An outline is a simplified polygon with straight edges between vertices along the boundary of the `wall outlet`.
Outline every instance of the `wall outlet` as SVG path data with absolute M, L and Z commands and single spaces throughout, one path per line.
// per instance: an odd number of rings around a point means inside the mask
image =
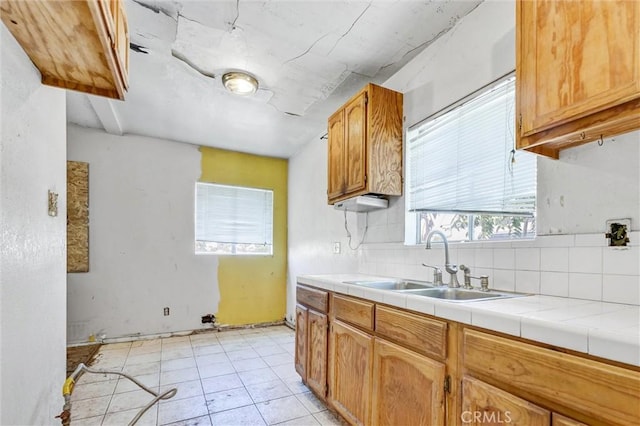
M 339 242 L 334 242 L 333 245 L 333 253 L 336 254 L 340 254 L 341 252 L 341 243 Z
M 169 316 L 170 314 L 170 309 L 169 307 L 165 307 L 163 311 L 164 315 L 165 316 Z

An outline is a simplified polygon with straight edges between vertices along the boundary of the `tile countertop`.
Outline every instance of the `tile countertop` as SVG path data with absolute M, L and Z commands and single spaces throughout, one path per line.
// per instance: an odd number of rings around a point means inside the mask
M 540 295 L 496 300 L 455 303 L 399 292 L 375 289 L 343 283 L 346 281 L 399 279 L 361 274 L 333 274 L 329 275 L 303 275 L 296 277 L 299 283 L 407 309 L 556 346 L 640 367 L 640 306 Z

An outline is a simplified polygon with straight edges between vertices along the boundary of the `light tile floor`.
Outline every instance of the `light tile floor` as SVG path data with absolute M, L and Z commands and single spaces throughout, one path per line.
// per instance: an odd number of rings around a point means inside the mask
M 136 425 L 272 425 L 276 424 L 301 426 L 312 425 L 340 425 L 340 421 L 317 399 L 301 381 L 294 368 L 294 332 L 286 326 L 196 334 L 188 336 L 103 345 L 92 368 L 127 373 L 154 390 L 179 389 L 175 397 L 152 406 Z M 98 425 L 127 425 L 153 397 L 123 377 L 85 373 L 79 378 L 72 395 L 71 426 Z

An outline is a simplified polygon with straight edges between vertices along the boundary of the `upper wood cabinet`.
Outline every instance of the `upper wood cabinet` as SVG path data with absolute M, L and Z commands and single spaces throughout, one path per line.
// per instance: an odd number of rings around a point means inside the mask
M 566 0 L 545 1 L 539 0 L 519 0 L 516 4 L 516 49 L 517 147 L 558 159 L 560 150 L 588 142 L 605 138 L 640 128 L 640 17 L 640 2 L 636 1 Z
M 122 0 L 84 0 L 70 1 L 48 0 L 33 1 L 13 0 L 3 0 L 0 4 L 1 17 L 3 22 L 41 73 L 43 84 L 122 100 L 128 87 L 129 34 L 124 6 Z
M 327 192 L 329 204 L 351 197 L 370 193 L 384 195 L 402 195 L 402 143 L 403 99 L 402 94 L 373 84 L 368 84 L 328 119 L 328 188 Z

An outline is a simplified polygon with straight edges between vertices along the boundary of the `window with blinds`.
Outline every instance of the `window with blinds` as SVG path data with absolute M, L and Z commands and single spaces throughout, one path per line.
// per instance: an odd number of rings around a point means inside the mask
M 511 77 L 461 102 L 456 106 L 413 126 L 407 133 L 407 202 L 409 211 L 418 213 L 418 242 L 422 242 L 424 233 L 436 228 L 446 231 L 453 240 L 489 239 L 533 237 L 535 233 L 536 181 L 536 155 L 514 150 L 515 100 L 515 79 Z
M 273 191 L 261 189 L 206 183 L 196 183 L 195 248 L 197 254 L 250 255 L 273 255 Z

